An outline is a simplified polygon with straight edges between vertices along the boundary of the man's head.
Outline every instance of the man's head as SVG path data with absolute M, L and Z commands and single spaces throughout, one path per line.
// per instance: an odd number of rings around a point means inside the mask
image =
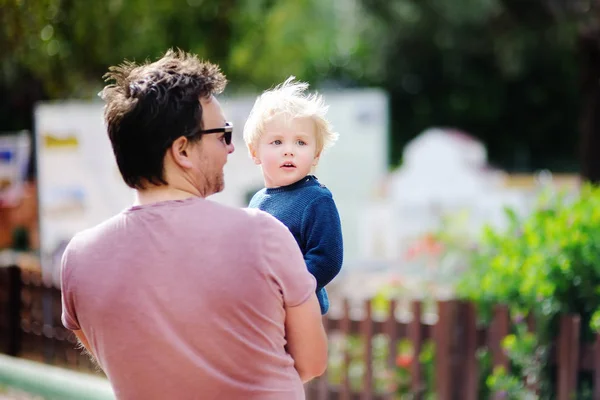
M 308 83 L 295 81 L 293 76 L 271 90 L 268 90 L 258 97 L 244 127 L 244 139 L 253 160 L 262 166 L 265 182 L 268 187 L 284 186 L 304 177 L 317 164 L 322 151 L 333 145 L 339 135 L 333 131 L 325 116 L 328 108 L 319 94 L 306 94 Z
M 113 81 L 100 93 L 106 104 L 104 116 L 112 146 L 120 172 L 126 184 L 134 189 L 145 189 L 151 186 L 169 185 L 170 173 L 189 182 L 195 186 L 204 185 L 204 189 L 214 193 L 223 189 L 222 169 L 229 153 L 233 151 L 233 145 L 224 142 L 231 138 L 231 130 L 227 128 L 220 105 L 214 96 L 225 88 L 227 81 L 216 65 L 201 61 L 195 56 L 179 51 L 170 50 L 156 62 L 137 65 L 131 62 L 110 68 L 105 77 L 107 81 Z

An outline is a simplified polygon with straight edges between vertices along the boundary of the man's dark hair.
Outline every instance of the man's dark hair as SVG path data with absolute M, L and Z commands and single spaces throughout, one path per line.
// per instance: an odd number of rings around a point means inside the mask
M 109 72 L 104 76 L 105 80 L 114 82 L 105 87 L 101 94 L 106 103 L 104 115 L 108 133 L 119 170 L 126 184 L 134 189 L 144 189 L 147 183 L 158 185 L 167 183 L 164 178 L 163 162 L 166 151 L 178 137 L 185 136 L 193 141 L 200 140 L 202 134 L 192 135 L 203 128 L 202 121 L 202 108 L 199 100 L 222 92 L 228 82 L 217 65 L 201 61 L 196 56 L 180 51 L 169 50 L 164 56 L 154 63 L 137 64 L 127 61 L 120 65 L 109 68 Z

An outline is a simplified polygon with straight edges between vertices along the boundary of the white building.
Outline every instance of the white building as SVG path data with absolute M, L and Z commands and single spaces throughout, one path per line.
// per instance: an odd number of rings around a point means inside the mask
M 376 260 L 388 263 L 401 263 L 407 249 L 416 238 L 440 228 L 443 218 L 460 213 L 468 213 L 466 232 L 476 233 L 485 222 L 497 225 L 504 223 L 504 206 L 510 206 L 522 212 L 528 209 L 531 198 L 531 192 L 506 187 L 507 174 L 488 167 L 486 149 L 480 142 L 460 131 L 433 128 L 424 132 L 406 146 L 403 155 L 403 164 L 388 177 L 386 195 L 368 207 L 362 220 L 360 259 L 365 260 Z

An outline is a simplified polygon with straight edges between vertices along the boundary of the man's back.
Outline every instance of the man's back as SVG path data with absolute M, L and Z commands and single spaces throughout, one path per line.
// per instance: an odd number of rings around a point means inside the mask
M 232 209 L 198 197 L 180 201 L 170 201 L 131 208 L 99 226 L 78 235 L 68 247 L 63 260 L 64 323 L 70 330 L 82 329 L 101 366 L 109 377 L 119 398 L 128 399 L 197 398 L 210 399 L 303 399 L 304 393 L 293 360 L 285 351 L 285 306 L 296 306 L 307 300 L 315 290 L 315 281 L 306 270 L 301 254 L 287 228 L 264 213 Z

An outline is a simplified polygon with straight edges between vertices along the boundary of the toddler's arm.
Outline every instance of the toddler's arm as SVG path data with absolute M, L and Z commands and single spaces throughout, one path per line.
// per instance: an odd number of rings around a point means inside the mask
M 317 284 L 317 288 L 321 288 L 328 284 L 341 270 L 343 259 L 343 246 L 341 226 L 339 215 L 337 208 L 332 198 L 327 196 L 323 196 L 318 198 L 308 207 L 303 216 L 302 225 L 302 238 L 304 242 L 306 251 L 304 256 L 309 272 L 316 278 Z

